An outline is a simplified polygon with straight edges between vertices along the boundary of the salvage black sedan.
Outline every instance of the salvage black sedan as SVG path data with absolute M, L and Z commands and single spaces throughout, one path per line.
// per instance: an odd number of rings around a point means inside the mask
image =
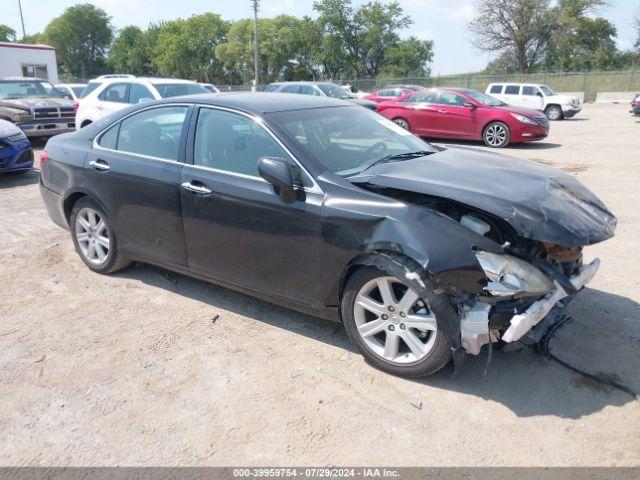
M 127 266 L 132 260 L 147 262 L 227 286 L 307 313 L 344 323 L 347 333 L 368 361 L 384 370 L 409 377 L 435 373 L 452 359 L 459 366 L 466 353 L 477 354 L 489 341 L 534 343 L 555 320 L 561 307 L 594 276 L 600 261 L 582 265 L 582 247 L 611 238 L 617 220 L 591 192 L 570 176 L 535 163 L 468 148 L 436 148 L 375 113 L 339 100 L 295 95 L 231 94 L 223 96 L 195 96 L 139 105 L 117 113 L 76 132 L 52 138 L 47 145 L 40 186 L 50 217 L 70 232 L 80 257 L 94 272 L 109 273 Z

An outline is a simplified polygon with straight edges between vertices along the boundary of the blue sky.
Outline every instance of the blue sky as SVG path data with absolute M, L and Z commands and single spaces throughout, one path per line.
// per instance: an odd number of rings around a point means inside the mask
M 481 70 L 492 57 L 481 53 L 475 47 L 466 27 L 473 14 L 473 0 L 397 0 L 414 22 L 402 35 L 415 35 L 421 38 L 435 40 L 435 56 L 432 69 L 434 75 Z M 237 19 L 250 16 L 250 0 L 90 0 L 95 4 L 103 8 L 111 15 L 114 25 L 119 28 L 129 24 L 145 27 L 151 21 L 166 20 L 185 17 L 207 11 L 218 13 L 225 19 Z M 600 14 L 613 22 L 618 30 L 618 43 L 621 48 L 630 48 L 634 42 L 633 14 L 640 10 L 640 0 L 609 0 L 609 6 L 600 10 Z M 52 18 L 62 13 L 65 8 L 79 2 L 75 0 L 21 0 L 27 33 L 40 32 Z M 307 14 L 313 16 L 312 5 L 314 0 L 261 0 L 261 16 L 270 17 L 283 13 L 301 16 Z M 20 27 L 17 0 L 0 0 L 0 23 L 7 23 L 19 33 Z M 355 5 L 366 3 L 361 0 L 353 0 Z

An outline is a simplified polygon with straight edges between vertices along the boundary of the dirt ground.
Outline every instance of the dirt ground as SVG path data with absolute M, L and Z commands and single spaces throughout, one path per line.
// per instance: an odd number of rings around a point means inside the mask
M 450 368 L 422 381 L 399 379 L 372 369 L 352 348 L 342 326 L 277 307 L 256 299 L 154 267 L 138 265 L 109 277 L 91 273 L 75 254 L 69 234 L 54 225 L 47 216 L 37 188 L 37 172 L 24 177 L 0 177 L 0 465 L 110 466 L 193 465 L 377 465 L 478 466 L 488 465 L 601 466 L 640 465 L 640 404 L 628 395 L 596 384 L 527 350 L 494 353 L 487 375 L 482 376 L 487 354 L 470 358 L 458 378 L 451 378 Z M 596 193 L 620 219 L 616 237 L 586 250 L 586 260 L 598 255 L 603 261 L 599 274 L 568 308 L 575 321 L 562 329 L 552 343 L 552 350 L 561 358 L 591 372 L 608 375 L 640 391 L 640 150 L 640 121 L 629 116 L 627 105 L 587 105 L 575 119 L 553 123 L 550 136 L 545 142 L 508 148 L 506 153 L 535 160 L 571 172 Z

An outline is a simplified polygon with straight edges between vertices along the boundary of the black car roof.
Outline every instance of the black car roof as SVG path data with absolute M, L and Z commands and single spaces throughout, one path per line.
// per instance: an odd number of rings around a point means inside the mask
M 168 98 L 161 103 L 168 103 L 183 102 L 232 108 L 256 115 L 283 111 L 307 109 L 342 106 L 352 106 L 352 103 L 332 98 L 307 95 L 279 93 L 244 93 L 204 94 Z

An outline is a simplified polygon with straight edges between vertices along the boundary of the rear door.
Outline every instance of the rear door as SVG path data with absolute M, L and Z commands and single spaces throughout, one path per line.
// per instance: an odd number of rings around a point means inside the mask
M 153 107 L 131 114 L 99 135 L 88 158 L 92 173 L 89 177 L 96 197 L 106 210 L 118 234 L 119 239 L 128 251 L 142 258 L 186 268 L 186 251 L 180 204 L 180 181 L 184 155 L 185 124 L 192 107 L 182 104 Z
M 503 94 L 501 98 L 504 102 L 510 105 L 519 106 L 524 106 L 522 100 L 520 93 L 521 88 L 520 85 L 506 84 L 504 89 Z
M 275 137 L 251 117 L 241 113 L 213 107 L 201 107 L 190 137 L 188 150 L 193 165 L 185 165 L 182 176 L 182 206 L 189 267 L 193 272 L 249 289 L 311 304 L 318 304 L 316 280 L 322 258 L 321 217 L 322 193 L 298 166 L 291 155 Z M 282 202 L 274 187 L 259 176 L 257 169 L 258 160 L 264 156 L 277 157 L 287 162 L 300 174 L 298 195 L 295 202 L 288 204 Z
M 428 136 L 432 135 L 437 136 L 441 135 L 442 128 L 439 122 L 438 105 L 440 92 L 434 90 L 430 91 L 418 92 L 408 97 L 399 100 L 397 104 L 402 106 L 406 111 L 406 119 L 409 123 L 411 131 L 416 134 Z

